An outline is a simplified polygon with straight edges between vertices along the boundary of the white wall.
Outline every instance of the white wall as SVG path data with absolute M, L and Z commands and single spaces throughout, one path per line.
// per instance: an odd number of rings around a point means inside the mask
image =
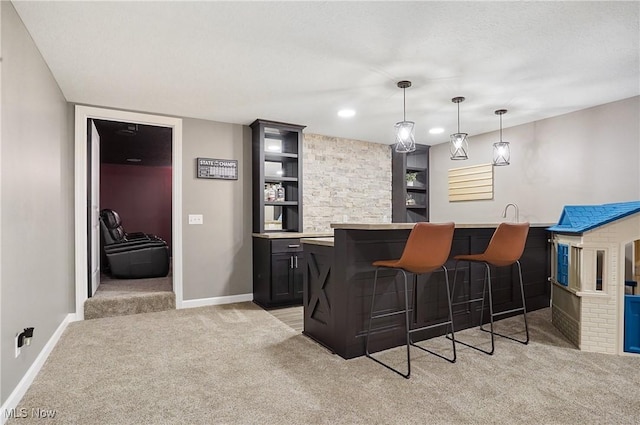
M 1 157 L 0 180 L 1 239 L 0 276 L 1 307 L 0 334 L 0 374 L 1 402 L 4 403 L 67 314 L 75 310 L 74 302 L 73 143 L 70 121 L 70 109 L 57 84 L 10 2 L 1 1 L 1 30 L 2 34 L 1 117 L 2 124 L 0 144 Z M 35 327 L 32 345 L 23 349 L 19 358 L 14 358 L 14 336 L 25 327 Z
M 248 126 L 185 118 L 183 124 L 183 300 L 189 300 L 252 293 L 251 218 L 251 130 Z M 234 181 L 196 178 L 196 157 L 239 160 L 239 179 Z M 188 225 L 188 214 L 203 214 L 204 225 Z
M 569 204 L 591 204 L 640 200 L 640 96 L 631 98 L 531 123 L 503 129 L 503 140 L 511 143 L 511 166 L 494 167 L 494 200 L 449 203 L 447 192 L 447 169 L 492 162 L 492 144 L 499 139 L 499 131 L 471 137 L 469 145 L 469 160 L 463 162 L 449 160 L 449 148 L 447 144 L 435 145 L 430 150 L 431 221 L 484 222 L 498 222 L 503 220 L 501 214 L 506 204 L 512 202 L 519 205 L 521 222 L 554 223 L 559 219 L 563 206 Z M 503 125 L 508 125 L 508 113 L 503 118 Z M 496 119 L 491 113 L 486 119 Z M 514 212 L 509 211 L 509 220 Z

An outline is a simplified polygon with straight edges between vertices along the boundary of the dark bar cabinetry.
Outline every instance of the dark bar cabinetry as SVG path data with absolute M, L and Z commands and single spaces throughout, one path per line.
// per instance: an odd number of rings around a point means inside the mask
M 266 308 L 297 304 L 301 304 L 304 258 L 299 239 L 303 228 L 302 195 L 302 160 L 303 126 L 258 119 L 251 124 L 252 132 L 252 183 L 253 217 L 253 288 L 254 302 Z
M 399 258 L 402 252 L 412 226 L 408 224 L 353 225 L 334 229 L 334 246 L 324 246 L 311 242 L 303 244 L 306 260 L 304 279 L 304 333 L 344 358 L 353 358 L 364 354 L 364 337 L 368 323 L 374 268 L 370 265 L 374 260 Z M 549 306 L 550 290 L 548 279 L 550 271 L 548 233 L 544 225 L 531 227 L 521 261 L 527 309 L 531 311 Z M 415 327 L 423 326 L 439 321 L 448 315 L 443 270 L 420 276 L 415 306 Z M 494 270 L 493 301 L 497 312 L 517 307 L 521 304 L 517 279 L 517 268 L 504 268 Z M 484 251 L 495 229 L 491 226 L 457 225 L 450 256 Z M 404 344 L 404 317 L 399 315 L 375 322 L 371 331 L 377 334 L 371 350 L 376 351 Z M 483 265 L 460 263 L 454 295 L 454 302 L 481 295 L 483 286 Z M 390 270 L 380 270 L 376 298 L 376 309 L 397 309 L 402 298 L 401 274 Z M 488 321 L 487 304 L 483 313 L 480 302 L 454 307 L 454 323 L 457 330 L 479 325 L 481 320 Z M 441 327 L 414 334 L 415 341 L 441 335 L 445 331 Z M 449 279 L 453 282 L 454 261 L 448 261 Z
M 254 236 L 253 241 L 253 269 L 254 275 L 253 282 L 254 302 L 265 308 L 275 307 L 288 305 L 301 304 L 303 289 L 304 254 L 299 238 L 281 238 L 273 239 Z

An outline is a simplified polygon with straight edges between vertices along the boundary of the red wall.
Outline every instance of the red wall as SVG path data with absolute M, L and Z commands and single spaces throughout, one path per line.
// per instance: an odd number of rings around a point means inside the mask
M 156 167 L 133 165 L 101 164 L 100 171 L 100 209 L 108 208 L 115 210 L 121 217 L 123 226 L 126 232 L 143 232 L 157 235 L 166 241 L 171 249 L 172 209 L 172 167 Z

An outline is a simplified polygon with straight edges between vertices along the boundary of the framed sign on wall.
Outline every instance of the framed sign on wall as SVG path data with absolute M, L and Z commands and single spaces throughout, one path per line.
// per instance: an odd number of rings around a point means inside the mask
M 197 178 L 213 179 L 238 180 L 238 161 L 236 160 L 217 159 L 209 158 L 197 158 Z

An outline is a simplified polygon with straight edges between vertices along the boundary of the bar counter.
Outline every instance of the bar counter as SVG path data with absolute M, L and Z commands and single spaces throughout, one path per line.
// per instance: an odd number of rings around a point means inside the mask
M 371 265 L 375 260 L 399 259 L 414 223 L 337 223 L 331 225 L 334 231 L 334 238 L 302 239 L 305 261 L 303 306 L 304 310 L 304 334 L 346 359 L 364 355 L 365 334 L 367 329 L 375 268 Z M 532 224 L 521 261 L 527 311 L 548 307 L 550 299 L 549 275 L 550 267 L 548 224 Z M 410 300 L 414 300 L 414 327 L 420 327 L 439 321 L 448 315 L 444 279 L 444 271 L 440 270 L 418 278 L 417 297 L 410 293 Z M 456 224 L 450 257 L 461 254 L 480 253 L 486 249 L 497 224 Z M 516 268 L 505 267 L 492 270 L 494 311 L 501 311 L 519 307 L 520 301 Z M 374 321 L 372 331 L 375 335 L 370 344 L 372 350 L 377 351 L 405 344 L 404 317 L 400 315 Z M 391 310 L 399 308 L 403 299 L 401 274 L 393 270 L 381 269 L 378 276 L 378 287 L 376 293 L 376 310 Z M 454 295 L 454 302 L 482 296 L 484 269 L 481 265 L 460 262 Z M 456 330 L 479 325 L 481 318 L 488 322 L 488 305 L 483 316 L 480 302 L 454 307 L 454 321 Z M 414 340 L 419 341 L 443 334 L 444 326 L 414 334 Z M 453 285 L 455 261 L 449 260 L 446 264 L 451 285 Z

